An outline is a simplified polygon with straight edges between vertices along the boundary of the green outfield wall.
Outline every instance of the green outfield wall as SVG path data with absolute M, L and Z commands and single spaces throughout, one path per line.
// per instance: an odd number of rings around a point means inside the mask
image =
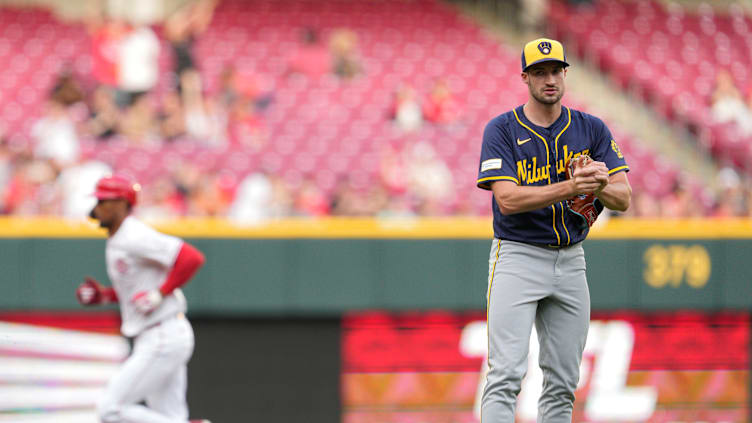
M 283 315 L 338 314 L 345 311 L 368 309 L 410 310 L 421 309 L 479 310 L 484 309 L 491 237 L 486 219 L 405 221 L 341 220 L 319 221 L 285 221 L 259 227 L 236 227 L 221 221 L 194 221 L 158 226 L 163 230 L 186 238 L 206 254 L 208 263 L 185 289 L 192 313 L 212 315 Z M 699 221 L 685 222 L 613 221 L 584 241 L 593 309 L 752 309 L 752 221 Z M 75 224 L 47 221 L 31 225 L 26 222 L 0 221 L 0 264 L 2 283 L 0 310 L 78 309 L 73 293 L 76 285 L 88 274 L 106 282 L 103 233 L 88 224 Z

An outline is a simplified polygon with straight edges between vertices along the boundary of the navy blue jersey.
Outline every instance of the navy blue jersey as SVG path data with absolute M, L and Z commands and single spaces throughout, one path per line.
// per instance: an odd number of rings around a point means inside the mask
M 611 174 L 629 170 L 624 157 L 606 125 L 597 117 L 562 106 L 562 114 L 548 129 L 538 126 L 529 121 L 523 113 L 523 106 L 519 107 L 494 118 L 487 125 L 484 132 L 477 184 L 480 188 L 489 190 L 493 181 L 512 181 L 519 185 L 546 185 L 565 180 L 565 163 L 575 157 L 585 154 L 605 163 Z M 560 202 L 541 209 L 510 215 L 502 215 L 496 201 L 492 200 L 494 234 L 496 238 L 536 244 L 555 246 L 564 246 L 580 242 L 586 238 L 589 228 L 582 218 L 569 211 L 565 203 Z

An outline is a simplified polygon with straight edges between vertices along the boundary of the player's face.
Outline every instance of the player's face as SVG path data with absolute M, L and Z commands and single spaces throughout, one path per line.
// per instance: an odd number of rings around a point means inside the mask
M 124 200 L 114 199 L 116 200 L 98 200 L 97 204 L 92 211 L 91 217 L 99 221 L 100 227 L 111 229 L 113 225 L 123 219 L 123 216 L 127 214 L 127 202 Z
M 565 90 L 564 81 L 566 73 L 566 68 L 559 63 L 553 62 L 546 62 L 532 66 L 527 72 L 522 72 L 522 79 L 528 86 L 531 97 L 540 103 L 550 105 L 556 104 L 561 101 Z

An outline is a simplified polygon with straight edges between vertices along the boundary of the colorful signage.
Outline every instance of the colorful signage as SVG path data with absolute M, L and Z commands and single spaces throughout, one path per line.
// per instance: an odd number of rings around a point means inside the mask
M 574 415 L 575 422 L 733 422 L 746 421 L 749 392 L 749 316 L 742 313 L 630 313 L 594 313 L 583 359 Z M 479 313 L 460 314 L 436 312 L 392 315 L 377 313 L 348 315 L 343 322 L 343 422 L 348 423 L 419 423 L 478 423 L 480 396 L 483 387 L 487 342 L 485 316 Z M 531 335 L 529 367 L 518 402 L 517 415 L 519 422 L 534 422 L 537 414 L 537 403 L 543 376 L 537 365 L 537 338 Z

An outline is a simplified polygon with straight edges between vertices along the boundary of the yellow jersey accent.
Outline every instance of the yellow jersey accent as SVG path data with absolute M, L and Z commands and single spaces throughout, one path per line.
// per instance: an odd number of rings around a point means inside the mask
M 564 218 L 565 211 L 565 207 L 563 202 L 558 203 L 561 204 L 562 212 L 561 218 L 565 231 L 567 235 L 567 245 L 571 244 L 571 238 L 565 223 Z
M 519 180 L 527 185 L 542 181 L 549 181 L 550 177 L 549 166 L 538 166 L 537 157 L 533 157 L 529 163 L 527 158 L 516 162 L 517 166 L 517 175 Z
M 547 167 L 550 171 L 550 167 L 549 148 L 546 139 L 536 132 L 531 128 L 523 123 L 519 118 L 517 114 L 515 109 L 512 109 L 513 112 L 518 123 L 525 128 L 531 132 L 542 140 L 544 144 L 546 149 Z M 549 170 L 547 179 L 549 184 L 551 183 L 550 178 L 550 172 Z
M 489 181 L 504 180 L 509 180 L 514 182 L 519 185 L 519 183 L 518 179 L 510 176 L 491 176 L 493 177 L 488 177 L 482 178 L 477 180 L 476 184 L 478 184 Z
M 553 211 L 552 222 L 552 226 L 556 235 L 557 239 L 557 245 L 561 244 L 561 240 L 559 234 L 555 227 L 556 225 L 556 209 L 555 205 L 551 205 L 551 207 Z
M 547 158 L 548 161 L 549 150 L 548 145 L 546 139 L 539 134 L 521 121 L 515 109 L 512 110 L 518 123 L 532 133 L 542 140 L 546 148 Z M 550 184 L 550 180 L 549 178 L 549 182 Z
M 629 169 L 627 165 L 623 165 L 625 166 L 622 166 L 609 170 L 609 175 L 610 175 L 619 171 L 623 170 L 627 170 Z
M 490 303 L 490 295 L 494 277 L 496 264 L 497 264 L 500 256 L 501 243 L 501 239 L 499 239 L 498 242 L 497 247 L 497 251 L 494 263 L 492 267 L 491 273 L 489 277 L 489 286 L 487 292 L 487 319 L 488 317 L 488 310 Z
M 571 123 L 571 112 L 569 108 L 565 106 L 564 106 L 567 111 L 568 117 L 568 121 L 564 128 L 560 132 L 555 138 L 555 150 L 557 158 L 558 160 L 558 140 L 563 133 L 567 130 Z
M 548 184 L 551 184 L 550 175 L 550 157 L 549 148 L 546 139 L 536 132 L 531 128 L 523 123 L 520 119 L 515 109 L 512 110 L 518 123 L 529 131 L 531 132 L 542 140 L 544 144 L 546 149 L 547 167 L 548 171 L 546 176 Z M 552 209 L 554 210 L 553 223 L 552 227 L 555 234 L 557 238 L 557 243 L 560 243 L 560 238 L 557 228 L 556 230 L 555 210 L 552 204 Z
M 615 140 L 612 139 L 611 142 L 611 146 L 612 150 L 616 153 L 618 158 L 623 159 L 624 157 L 619 147 L 615 141 Z
M 495 272 L 495 267 L 499 260 L 501 247 L 501 239 L 499 239 L 497 246 L 497 251 L 494 263 L 489 277 L 489 281 L 487 293 L 487 308 L 486 310 L 487 322 L 489 322 L 490 296 Z M 486 361 L 488 364 L 488 355 L 490 352 L 490 337 L 488 332 L 489 330 L 489 324 L 486 325 L 487 331 L 487 354 Z
M 568 107 L 564 106 L 567 111 L 568 121 L 564 128 L 560 132 L 555 138 L 555 148 L 557 167 L 556 171 L 558 172 L 558 140 L 563 133 L 568 129 L 571 123 L 571 111 Z M 560 202 L 562 209 L 562 214 L 561 218 L 563 226 L 567 235 L 567 246 L 571 243 L 570 235 L 565 223 L 564 216 L 564 204 Z

